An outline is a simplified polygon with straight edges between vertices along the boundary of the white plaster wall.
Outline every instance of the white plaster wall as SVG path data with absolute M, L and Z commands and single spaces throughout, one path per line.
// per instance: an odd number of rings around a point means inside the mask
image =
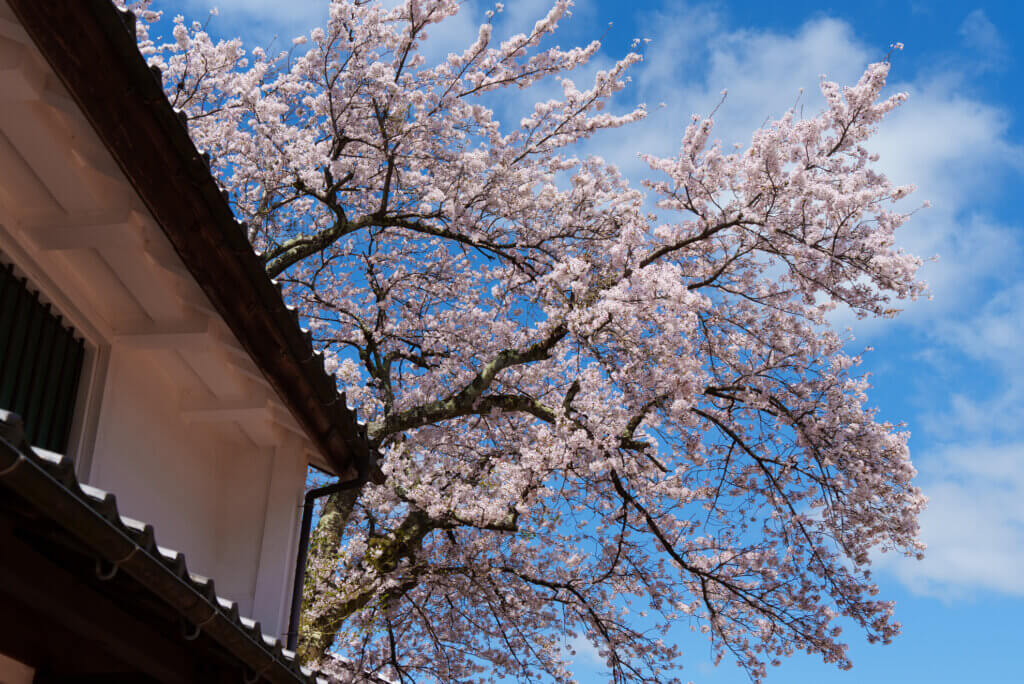
M 256 446 L 239 431 L 212 424 L 185 422 L 178 411 L 179 378 L 165 368 L 150 354 L 114 345 L 112 350 L 89 479 L 91 485 L 115 493 L 121 513 L 154 525 L 159 545 L 184 552 L 190 571 L 213 578 L 219 595 L 239 602 L 240 612 L 261 622 L 265 632 L 279 637 L 286 631 L 287 603 L 297 542 L 298 508 L 304 483 L 305 461 L 301 443 L 284 439 L 279 447 Z

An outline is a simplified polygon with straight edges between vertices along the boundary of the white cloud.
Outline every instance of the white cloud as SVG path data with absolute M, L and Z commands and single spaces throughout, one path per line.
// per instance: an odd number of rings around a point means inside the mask
M 428 65 L 444 59 L 451 52 L 460 53 L 471 45 L 477 38 L 479 28 L 486 20 L 485 11 L 493 8 L 494 3 L 488 3 L 477 0 L 464 3 L 458 14 L 428 28 L 427 39 L 421 43 L 420 52 L 427 60 Z M 513 3 L 507 2 L 504 10 L 494 16 L 491 20 L 495 27 L 495 32 L 491 44 L 495 46 L 512 35 L 529 32 L 536 21 L 546 15 L 552 4 L 552 0 L 518 0 Z
M 988 18 L 982 9 L 976 9 L 967 15 L 960 27 L 959 32 L 967 45 L 976 49 L 1001 49 L 1005 47 L 1004 43 L 996 27 Z
M 567 648 L 572 654 L 573 661 L 586 666 L 601 666 L 605 664 L 605 658 L 601 656 L 597 647 L 588 639 L 583 636 L 578 635 L 569 641 Z
M 990 21 L 982 9 L 975 9 L 965 18 L 960 27 L 959 32 L 966 46 L 975 50 L 983 57 L 982 69 L 998 68 L 1004 65 L 1007 59 L 1007 46 L 996 26 Z
M 915 592 L 952 599 L 982 588 L 1024 597 L 1024 488 L 1024 358 L 1019 347 L 1024 335 L 1024 286 L 1018 267 L 1010 271 L 1018 280 L 988 293 L 977 308 L 941 318 L 935 322 L 935 345 L 922 353 L 937 373 L 931 381 L 930 411 L 918 420 L 916 427 L 927 435 L 935 446 L 914 454 L 921 472 L 920 484 L 931 500 L 922 520 L 923 537 L 929 548 L 924 562 L 886 560 L 882 566 L 890 569 Z
M 870 58 L 868 50 L 856 41 L 847 24 L 830 18 L 807 23 L 793 35 L 727 29 L 718 15 L 703 6 L 652 15 L 642 33 L 652 40 L 634 74 L 636 88 L 627 89 L 618 99 L 631 105 L 637 98 L 648 102 L 651 115 L 643 122 L 598 138 L 588 149 L 611 161 L 636 180 L 650 172 L 636 157 L 638 152 L 667 156 L 674 155 L 692 113 L 706 117 L 721 100 L 723 88 L 729 92 L 715 116 L 715 136 L 727 145 L 749 142 L 752 132 L 769 118 L 778 117 L 799 99 L 813 112 L 822 105 L 817 86 L 823 72 L 842 81 L 856 79 Z
M 648 28 L 654 41 L 636 75 L 637 88 L 649 103 L 665 102 L 665 109 L 653 108 L 646 122 L 602 137 L 588 147 L 636 179 L 648 173 L 645 165 L 636 158 L 637 151 L 665 156 L 673 154 L 691 113 L 707 116 L 720 101 L 723 88 L 729 93 L 715 115 L 715 137 L 727 144 L 748 142 L 753 129 L 780 115 L 798 100 L 809 116 L 824 106 L 818 87 L 821 75 L 844 84 L 856 80 L 867 63 L 883 57 L 881 52 L 859 41 L 847 23 L 826 17 L 807 22 L 792 34 L 728 28 L 714 11 L 699 7 L 654 16 Z M 940 258 L 922 268 L 922 277 L 929 282 L 935 301 L 908 305 L 902 323 L 922 327 L 932 326 L 936 318 L 968 305 L 978 293 L 980 284 L 992 273 L 1004 272 L 1020 252 L 1020 231 L 970 210 L 986 202 L 1001 177 L 1023 170 L 1024 150 L 1008 141 L 1010 117 L 1005 110 L 965 95 L 965 77 L 955 72 L 932 73 L 912 82 L 902 78 L 897 56 L 890 92 L 909 91 L 910 100 L 882 124 L 870 147 L 881 155 L 880 167 L 897 183 L 914 183 L 918 189 L 904 205 L 910 210 L 929 199 L 933 208 L 917 213 L 899 235 L 900 245 L 919 256 Z M 855 322 L 852 316 L 838 315 L 835 322 L 852 326 L 859 337 L 870 337 L 893 326 L 887 322 Z
M 924 257 L 939 255 L 939 261 L 926 264 L 921 275 L 929 282 L 936 300 L 910 305 L 898 324 L 837 320 L 851 324 L 860 338 L 913 330 L 918 339 L 932 340 L 935 346 L 922 350 L 942 364 L 954 357 L 948 376 L 924 381 L 931 394 L 913 426 L 941 446 L 915 453 L 921 485 L 932 501 L 921 522 L 929 556 L 922 562 L 887 560 L 882 563 L 915 591 L 948 596 L 982 588 L 1024 595 L 1024 516 L 1024 355 L 1017 350 L 1024 333 L 1024 285 L 1019 281 L 1023 231 L 984 212 L 998 188 L 1021 171 L 1022 149 L 1009 140 L 1010 113 L 970 95 L 964 73 L 937 70 L 912 80 L 903 75 L 897 55 L 890 91 L 908 90 L 909 102 L 884 123 L 871 145 L 881 156 L 880 166 L 895 182 L 917 184 L 908 209 L 928 198 L 934 207 L 916 214 L 898 237 L 903 247 Z M 616 163 L 635 180 L 647 171 L 635 157 L 638 151 L 670 156 L 692 112 L 705 116 L 716 106 L 725 87 L 729 95 L 716 114 L 716 136 L 726 144 L 747 142 L 753 129 L 791 107 L 802 87 L 801 101 L 809 115 L 822 107 L 817 87 L 821 73 L 841 83 L 857 79 L 863 67 L 883 54 L 860 41 L 845 22 L 817 18 L 789 34 L 730 28 L 712 9 L 685 9 L 654 18 L 648 32 L 654 41 L 635 77 L 637 86 L 648 103 L 666 102 L 642 124 L 598 138 L 587 150 Z M 1000 379 L 985 398 L 972 396 L 971 365 L 983 364 Z M 965 39 L 995 44 L 978 15 L 965 24 Z M 907 344 L 891 337 L 884 343 L 898 347 Z
M 986 589 L 1024 596 L 1024 530 L 1024 442 L 1013 442 L 1005 445 L 965 444 L 951 446 L 929 457 L 930 470 L 921 483 L 930 498 L 929 507 L 922 518 L 923 537 L 929 548 L 923 561 L 903 559 L 882 561 L 882 566 L 890 568 L 913 592 L 952 599 L 978 589 Z
M 948 406 L 935 409 L 921 424 L 924 429 L 947 440 L 984 442 L 1024 441 L 1024 356 L 1021 352 L 1021 342 L 1024 338 L 1024 282 L 1018 273 L 1018 281 L 1010 286 L 989 293 L 984 303 L 968 315 L 943 319 L 936 324 L 936 339 L 942 341 L 929 350 L 931 365 L 940 370 L 959 362 L 958 376 L 964 377 L 975 371 L 988 377 L 979 390 L 975 383 L 963 382 L 951 384 L 948 394 Z M 1024 471 L 1024 457 L 1020 465 Z
M 1019 378 L 1024 371 L 1024 355 L 1021 348 L 1021 342 L 1024 338 L 1024 280 L 992 295 L 970 320 L 965 321 L 959 320 L 949 321 L 946 329 L 953 338 L 954 344 L 970 357 L 998 364 L 1008 376 Z

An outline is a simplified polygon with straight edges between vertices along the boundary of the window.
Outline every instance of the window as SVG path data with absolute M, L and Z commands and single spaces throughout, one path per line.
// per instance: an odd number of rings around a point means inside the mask
M 47 450 L 63 453 L 67 450 L 77 393 L 82 371 L 85 349 L 81 336 L 55 312 L 50 304 L 42 301 L 38 292 L 29 287 L 27 279 L 16 274 L 13 265 L 0 260 L 0 407 L 18 413 L 23 419 L 28 440 L 31 444 Z

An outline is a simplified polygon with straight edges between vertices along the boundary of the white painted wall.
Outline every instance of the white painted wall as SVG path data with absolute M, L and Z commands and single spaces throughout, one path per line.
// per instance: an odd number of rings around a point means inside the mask
M 296 551 L 299 507 L 304 486 L 306 462 L 303 444 L 282 431 L 278 445 L 257 445 L 241 431 L 224 425 L 183 420 L 178 409 L 179 377 L 165 368 L 150 354 L 116 345 L 112 347 L 90 471 L 85 479 L 91 484 L 116 494 L 120 512 L 154 525 L 159 545 L 184 552 L 190 571 L 215 579 L 217 593 L 238 602 L 240 612 L 261 622 L 266 632 L 279 636 L 287 630 L 287 601 Z

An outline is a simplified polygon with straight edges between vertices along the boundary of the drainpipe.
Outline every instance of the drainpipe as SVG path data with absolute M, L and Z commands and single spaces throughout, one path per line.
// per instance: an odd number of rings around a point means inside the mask
M 287 635 L 287 650 L 296 651 L 303 591 L 311 530 L 313 508 L 316 500 L 336 492 L 361 486 L 365 482 L 361 477 L 355 480 L 335 483 L 312 489 L 306 492 L 304 499 L 299 545 L 294 575 L 293 592 L 291 598 L 289 628 Z

